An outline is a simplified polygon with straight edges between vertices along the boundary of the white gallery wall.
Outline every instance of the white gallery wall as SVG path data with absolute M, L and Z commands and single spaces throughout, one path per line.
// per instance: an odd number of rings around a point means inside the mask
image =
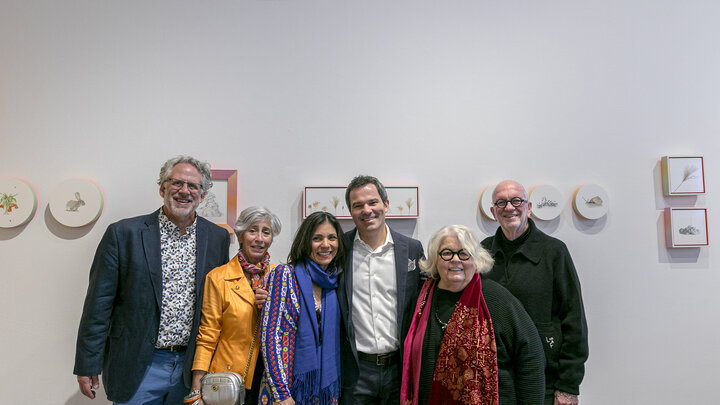
M 711 198 L 720 191 L 720 45 L 720 3 L 713 1 L 429 1 L 231 0 L 221 1 L 78 1 L 0 0 L 0 176 L 22 178 L 33 184 L 38 196 L 38 214 L 26 226 L 0 230 L 0 390 L 10 404 L 85 404 L 72 374 L 76 334 L 93 254 L 107 225 L 119 219 L 151 212 L 161 206 L 156 180 L 161 163 L 178 154 L 192 154 L 219 169 L 238 169 L 238 208 L 263 204 L 279 215 L 284 227 L 269 251 L 275 261 L 283 261 L 299 223 L 303 186 L 343 186 L 359 172 L 378 176 L 385 184 L 419 186 L 419 219 L 389 221 L 389 225 L 426 242 L 440 226 L 457 223 L 471 226 L 481 238 L 494 232 L 497 224 L 481 217 L 476 205 L 484 187 L 509 177 L 527 185 L 552 184 L 563 193 L 567 206 L 557 220 L 539 223 L 540 228 L 567 243 L 580 275 L 589 327 L 591 352 L 580 394 L 581 404 L 652 404 L 709 403 L 717 397 L 720 271 L 711 259 L 720 242 L 720 205 Z M 47 209 L 48 194 L 55 184 L 72 177 L 90 178 L 102 187 L 107 205 L 96 224 L 69 229 L 56 222 Z M 668 250 L 664 247 L 662 209 L 669 206 L 708 207 L 710 247 Z M 703 155 L 707 194 L 694 197 L 662 197 L 659 158 L 664 155 Z M 609 214 L 596 222 L 579 219 L 568 205 L 574 190 L 583 183 L 599 183 L 609 194 Z M 105 403 L 103 391 L 93 404 Z

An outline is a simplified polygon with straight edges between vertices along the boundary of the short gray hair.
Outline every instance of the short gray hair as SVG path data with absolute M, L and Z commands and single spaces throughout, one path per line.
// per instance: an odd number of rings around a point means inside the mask
M 254 206 L 245 209 L 240 213 L 235 224 L 234 229 L 240 243 L 241 243 L 241 235 L 254 223 L 258 221 L 267 220 L 270 222 L 273 236 L 274 237 L 280 233 L 282 226 L 279 218 L 268 209 L 264 207 Z
M 202 193 L 204 196 L 213 185 L 212 178 L 212 174 L 209 163 L 197 160 L 193 157 L 184 155 L 180 155 L 166 161 L 161 168 L 158 180 L 158 185 L 161 185 L 170 178 L 173 168 L 178 164 L 185 163 L 194 166 L 202 176 Z
M 456 235 L 463 249 L 469 253 L 477 269 L 478 274 L 487 273 L 493 267 L 494 261 L 489 252 L 482 247 L 470 229 L 462 225 L 448 225 L 437 231 L 431 238 L 428 245 L 428 257 L 420 260 L 419 264 L 422 271 L 434 280 L 439 278 L 437 267 L 438 253 L 440 245 L 445 236 Z

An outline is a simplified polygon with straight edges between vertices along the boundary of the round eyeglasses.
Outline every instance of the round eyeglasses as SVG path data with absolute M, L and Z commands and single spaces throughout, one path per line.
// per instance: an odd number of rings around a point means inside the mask
M 468 252 L 463 249 L 457 251 L 453 251 L 448 248 L 446 248 L 438 252 L 438 255 L 445 261 L 450 261 L 456 254 L 460 260 L 463 261 L 470 260 L 471 256 Z
M 494 206 L 501 208 L 505 208 L 509 202 L 513 207 L 518 207 L 528 200 L 526 200 L 518 197 L 515 197 L 509 200 L 501 199 L 499 199 L 494 202 Z

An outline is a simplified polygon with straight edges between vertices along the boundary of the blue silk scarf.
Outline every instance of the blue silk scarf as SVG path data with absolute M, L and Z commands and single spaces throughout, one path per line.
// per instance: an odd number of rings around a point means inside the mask
M 294 374 L 291 390 L 292 397 L 297 404 L 311 403 L 330 404 L 335 402 L 340 393 L 340 316 L 336 291 L 338 284 L 337 270 L 329 274 L 313 261 L 307 258 L 303 263 L 299 263 L 293 268 L 301 294 L 297 334 L 295 343 Z M 318 329 L 312 283 L 322 287 L 321 312 L 321 330 Z M 322 335 L 322 344 L 319 343 Z

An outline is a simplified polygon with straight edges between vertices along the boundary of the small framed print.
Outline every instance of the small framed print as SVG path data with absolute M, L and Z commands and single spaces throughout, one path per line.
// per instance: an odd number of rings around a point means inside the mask
M 203 201 L 197 208 L 197 213 L 201 216 L 228 230 L 229 233 L 234 234 L 233 228 L 237 215 L 237 170 L 211 170 L 213 182 L 213 187 L 207 192 Z
M 709 242 L 707 224 L 707 209 L 703 208 L 669 208 L 664 209 L 665 234 L 666 244 L 668 248 L 675 248 L 694 247 L 709 246 Z
M 694 157 L 678 156 L 664 156 L 661 160 L 663 187 L 663 192 L 665 196 L 700 194 L 705 193 L 704 166 L 703 157 L 699 156 Z
M 312 213 L 318 211 L 325 211 L 333 214 L 336 218 L 343 219 L 348 219 L 352 217 L 349 209 L 345 203 L 345 195 L 346 187 L 339 186 L 317 187 L 307 186 L 305 189 L 303 200 L 303 217 L 305 218 Z M 389 206 L 386 218 L 417 218 L 419 215 L 419 210 L 418 203 L 419 191 L 418 187 L 407 187 L 389 186 L 385 188 L 388 196 Z

